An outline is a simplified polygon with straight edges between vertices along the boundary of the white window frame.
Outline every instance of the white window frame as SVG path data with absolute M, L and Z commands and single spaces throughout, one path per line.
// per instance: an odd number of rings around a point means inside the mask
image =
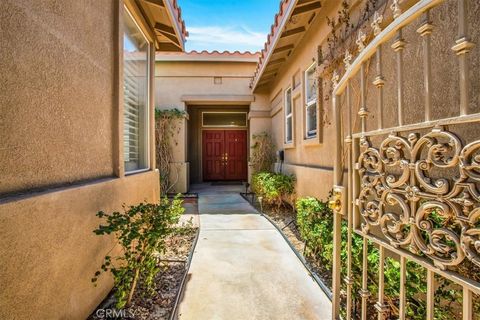
M 316 129 L 312 130 L 308 129 L 308 119 L 309 111 L 312 107 L 316 109 L 316 116 L 318 113 L 317 93 L 315 92 L 313 95 L 313 99 L 308 100 L 308 89 L 309 85 L 308 80 L 308 73 L 317 66 L 315 61 L 305 70 L 304 75 L 304 83 L 305 87 L 304 91 L 305 97 L 305 105 L 304 110 L 305 116 L 304 121 L 305 127 L 304 125 L 305 131 L 305 139 L 309 139 L 317 137 L 318 125 L 318 116 L 315 117 Z
M 293 136 L 294 131 L 293 128 L 294 123 L 293 122 L 293 102 L 292 91 L 292 87 L 290 87 L 285 90 L 284 97 L 284 102 L 285 100 L 284 107 L 284 129 L 285 127 L 284 134 L 284 140 L 285 144 L 292 144 L 294 139 Z M 291 139 L 289 140 L 287 139 L 288 135 L 287 131 L 288 129 L 288 120 L 291 119 L 291 128 L 290 126 L 291 131 L 290 135 Z M 290 105 L 290 113 L 287 113 L 287 106 L 288 102 Z M 288 97 L 288 92 L 290 92 L 290 99 L 286 98 Z
M 151 169 L 150 154 L 150 101 L 152 98 L 150 87 L 151 85 L 151 75 L 150 66 L 152 62 L 151 51 L 152 42 L 149 39 L 144 32 L 142 28 L 138 23 L 128 8 L 124 4 L 124 10 L 130 17 L 134 23 L 137 28 L 140 32 L 148 45 L 147 48 L 147 60 L 146 64 L 147 66 L 146 81 L 147 79 L 146 88 L 146 97 L 144 115 L 144 119 L 140 119 L 144 122 L 145 129 L 143 133 L 143 140 L 144 142 L 141 146 L 138 142 L 139 148 L 139 159 L 142 153 L 145 160 L 144 161 L 144 166 L 137 169 L 129 170 L 125 167 L 124 169 L 125 175 L 129 175 L 142 172 L 148 171 Z M 124 54 L 122 53 L 121 59 L 124 59 Z M 124 77 L 121 82 L 124 83 L 125 79 Z M 123 105 L 123 111 L 125 111 L 125 105 Z M 140 136 L 138 139 L 140 140 Z M 124 143 L 125 146 L 125 140 Z

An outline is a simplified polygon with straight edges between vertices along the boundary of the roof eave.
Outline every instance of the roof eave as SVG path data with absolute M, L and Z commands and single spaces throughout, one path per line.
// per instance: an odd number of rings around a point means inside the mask
M 156 51 L 162 51 L 181 52 L 185 50 L 185 43 L 188 32 L 186 31 L 185 24 L 181 16 L 181 10 L 176 0 L 128 0 L 136 5 L 140 9 L 141 13 L 145 19 L 154 30 L 156 42 Z
M 263 73 L 269 62 L 275 47 L 276 47 L 281 36 L 282 32 L 292 13 L 298 1 L 299 0 L 293 0 L 288 3 L 287 8 L 283 16 L 277 31 L 273 36 L 274 36 L 273 40 L 268 48 L 266 48 L 266 56 L 263 61 L 260 69 L 255 77 L 254 81 L 252 85 L 252 91 L 256 91 L 260 78 L 262 77 Z
M 181 10 L 178 8 L 174 8 L 174 6 L 171 1 L 167 0 L 164 0 L 165 7 L 170 20 L 172 23 L 176 35 L 181 47 L 181 51 L 185 51 L 185 45 L 186 37 L 187 33 L 184 31 L 184 27 L 180 25 L 179 16 L 178 10 Z

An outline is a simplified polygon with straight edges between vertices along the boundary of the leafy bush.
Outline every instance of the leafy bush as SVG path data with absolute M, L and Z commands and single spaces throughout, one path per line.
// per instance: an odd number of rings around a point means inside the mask
M 297 200 L 295 206 L 297 213 L 296 218 L 300 233 L 306 245 L 305 255 L 313 259 L 325 271 L 332 272 L 333 260 L 333 213 L 326 203 L 313 197 L 305 197 Z M 426 319 L 426 305 L 425 301 L 427 272 L 425 268 L 412 261 L 407 261 L 407 270 L 406 295 L 407 298 L 406 313 L 409 319 Z M 386 318 L 398 318 L 398 304 L 400 276 L 400 263 L 387 255 L 385 262 L 384 276 L 385 284 L 384 292 L 385 302 L 393 311 Z M 458 290 L 454 290 L 448 280 L 441 277 L 437 279 L 439 285 L 435 293 L 435 319 L 454 319 L 455 311 L 449 306 L 461 300 L 461 295 Z M 353 283 L 352 292 L 359 292 L 362 286 L 363 254 L 363 237 L 352 232 L 352 242 L 351 251 Z M 379 249 L 369 240 L 367 243 L 368 251 L 367 259 L 368 263 L 368 289 L 372 295 L 370 304 L 374 304 L 378 291 Z M 347 236 L 348 230 L 347 221 L 342 220 L 341 258 L 342 264 L 341 273 L 342 277 L 347 276 Z M 353 304 L 356 311 L 360 310 L 361 298 L 353 294 Z M 480 312 L 480 303 L 474 303 L 474 312 Z M 376 312 L 368 316 L 372 319 L 377 318 Z M 441 303 L 442 299 L 450 304 Z
M 265 204 L 275 206 L 278 208 L 293 195 L 295 179 L 293 175 L 285 175 L 280 173 L 260 172 L 253 175 L 251 187 L 253 192 L 257 193 L 257 196 L 262 197 L 262 200 Z
M 97 213 L 98 217 L 105 220 L 105 224 L 101 225 L 92 232 L 98 235 L 114 235 L 117 243 L 122 247 L 120 256 L 113 258 L 107 254 L 100 270 L 95 273 L 91 282 L 95 283 L 102 272 L 110 271 L 113 275 L 115 288 L 116 306 L 120 309 L 130 304 L 137 285 L 140 279 L 149 293 L 153 293 L 155 289 L 154 279 L 159 271 L 156 255 L 164 251 L 164 245 L 165 237 L 174 231 L 181 215 L 184 211 L 181 200 L 177 198 L 171 201 L 164 197 L 158 204 L 142 203 L 134 206 L 124 207 L 124 212 L 115 212 L 108 214 L 101 211 Z
M 332 232 L 333 228 L 333 215 L 327 203 L 320 201 L 313 197 L 299 198 L 295 205 L 297 216 L 296 218 L 300 233 L 306 244 L 306 255 L 320 259 L 327 269 L 331 270 L 331 263 L 333 255 L 333 236 Z

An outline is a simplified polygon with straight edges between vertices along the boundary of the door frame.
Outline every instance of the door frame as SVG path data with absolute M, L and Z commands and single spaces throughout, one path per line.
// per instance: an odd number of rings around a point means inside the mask
M 201 175 L 201 181 L 204 182 L 211 181 L 209 180 L 205 180 L 204 177 L 204 169 L 203 142 L 203 132 L 206 131 L 212 131 L 216 130 L 227 131 L 245 131 L 246 139 L 246 150 L 245 157 L 246 157 L 245 161 L 247 169 L 247 174 L 246 179 L 248 179 L 248 173 L 249 141 L 249 132 L 248 127 L 201 127 L 200 130 L 199 141 L 200 139 L 199 151 L 200 149 L 199 160 L 201 167 L 200 173 Z M 227 181 L 229 180 L 224 180 Z
M 189 116 L 188 119 L 187 128 L 185 133 L 186 137 L 185 152 L 186 156 L 185 158 L 189 165 L 190 169 L 188 181 L 189 185 L 203 182 L 203 165 L 202 146 L 203 142 L 202 135 L 202 130 L 228 130 L 232 129 L 237 130 L 247 130 L 247 172 L 249 171 L 248 162 L 250 151 L 250 119 L 248 119 L 248 113 L 250 110 L 250 103 L 242 101 L 223 103 L 214 99 L 208 103 L 210 104 L 201 103 L 197 101 L 187 101 L 185 102 Z M 203 127 L 202 114 L 204 112 L 215 112 L 219 113 L 236 112 L 247 112 L 247 122 L 245 127 L 222 126 L 216 127 Z

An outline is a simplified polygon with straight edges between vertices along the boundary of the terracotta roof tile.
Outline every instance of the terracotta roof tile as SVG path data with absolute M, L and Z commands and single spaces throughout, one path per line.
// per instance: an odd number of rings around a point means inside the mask
M 157 61 L 163 61 L 161 60 L 170 61 L 182 61 L 183 59 L 196 61 L 197 59 L 200 61 L 216 61 L 217 58 L 219 62 L 220 61 L 233 61 L 254 62 L 258 62 L 258 58 L 261 52 L 252 52 L 248 51 L 244 52 L 236 51 L 233 52 L 227 51 L 220 52 L 216 50 L 212 51 L 205 51 L 207 50 L 199 51 L 194 50 L 187 52 L 162 52 L 156 54 Z
M 219 50 L 209 51 L 206 50 L 200 51 L 193 50 L 189 52 L 185 52 L 185 54 L 190 55 L 221 55 L 226 56 L 224 55 L 233 56 L 259 56 L 261 52 L 253 52 L 247 51 L 243 52 L 237 51 L 239 50 L 233 52 L 227 51 L 226 50 L 222 52 L 218 51 Z
M 173 12 L 178 23 L 181 28 L 182 37 L 185 39 L 187 36 L 188 38 L 188 32 L 186 29 L 185 23 L 181 16 L 181 9 L 179 5 L 178 4 L 177 0 L 166 0 L 171 2 L 173 5 L 174 12 Z
M 271 26 L 270 32 L 267 37 L 267 40 L 260 54 L 259 60 L 254 76 L 252 80 L 252 85 L 255 78 L 257 78 L 259 72 L 261 68 L 267 53 L 271 48 L 272 44 L 272 40 L 275 36 L 278 31 L 280 23 L 284 17 L 285 12 L 287 7 L 291 0 L 281 0 L 279 7 L 279 11 L 274 18 L 274 22 Z

